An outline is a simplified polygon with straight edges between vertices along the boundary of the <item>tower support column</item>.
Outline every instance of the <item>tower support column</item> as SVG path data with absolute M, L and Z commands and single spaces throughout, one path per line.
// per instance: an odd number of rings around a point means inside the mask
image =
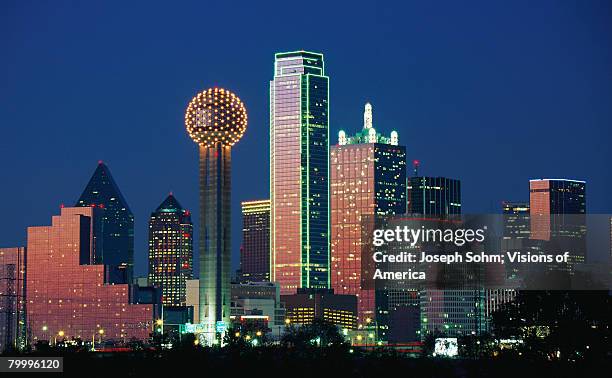
M 199 237 L 200 276 L 199 287 L 200 311 L 200 322 L 205 324 L 208 330 L 206 339 L 209 343 L 217 337 L 216 328 L 219 322 L 224 322 L 227 327 L 230 321 L 231 237 L 231 147 L 223 146 L 220 142 L 211 147 L 199 146 L 200 225 L 198 233 Z

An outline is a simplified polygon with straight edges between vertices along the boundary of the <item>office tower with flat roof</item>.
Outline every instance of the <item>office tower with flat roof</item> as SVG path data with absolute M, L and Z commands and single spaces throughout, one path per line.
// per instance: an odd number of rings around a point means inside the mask
M 557 272 L 563 271 L 572 274 L 576 263 L 584 263 L 586 259 L 586 245 L 587 241 L 586 232 L 586 182 L 572 179 L 536 179 L 530 181 L 530 204 L 531 240 L 539 243 L 540 254 L 544 251 L 557 254 L 569 252 L 568 264 L 556 264 L 547 268 Z
M 445 290 L 427 289 L 419 292 L 420 320 L 421 325 L 420 336 L 423 340 L 428 334 L 438 332 L 451 337 L 466 335 L 473 333 L 479 334 L 485 330 L 486 323 L 483 311 L 485 298 L 485 290 Z M 408 179 L 408 213 L 417 216 L 434 219 L 454 218 L 462 213 L 461 192 L 461 184 L 459 180 L 443 177 L 435 177 L 415 176 Z M 392 293 L 391 299 L 394 296 L 405 297 L 404 293 Z M 401 299 L 394 302 L 400 303 L 405 300 Z M 408 299 L 407 303 L 413 304 Z
M 329 153 L 329 79 L 325 74 L 323 54 L 302 51 L 275 54 L 274 78 L 270 83 L 270 167 L 271 235 L 270 239 L 271 261 L 271 280 L 280 283 L 282 294 L 293 294 L 300 288 L 328 288 L 330 279 L 329 262 L 329 183 L 328 179 Z
M 242 221 L 243 225 L 242 234 L 242 243 L 240 253 L 240 277 L 238 277 L 241 282 L 262 282 L 270 280 L 270 200 L 257 200 L 255 201 L 245 201 L 241 203 L 242 211 Z
M 162 291 L 162 304 L 166 307 L 186 306 L 186 281 L 193 278 L 193 227 L 190 212 L 182 207 L 172 192 L 157 208 L 150 216 L 149 227 L 149 271 L 148 280 L 149 284 L 160 287 Z
M 130 287 L 126 284 L 110 284 L 104 281 L 105 266 L 91 261 L 87 262 L 87 257 L 92 255 L 96 233 L 96 217 L 104 217 L 102 209 L 95 207 L 61 208 L 61 214 L 53 216 L 51 226 L 27 227 L 27 274 L 26 278 L 27 320 L 30 334 L 33 344 L 38 340 L 56 340 L 78 338 L 83 340 L 100 339 L 104 341 L 126 342 L 133 338 L 146 340 L 152 331 L 155 319 L 159 316 L 158 308 L 151 304 L 133 304 L 130 297 Z
M 531 234 L 530 217 L 530 206 L 529 202 L 522 202 L 502 201 L 502 236 L 500 243 L 502 253 L 510 253 L 517 252 L 522 253 L 530 250 L 535 245 L 530 238 Z M 506 277 L 512 279 L 517 279 L 520 271 L 520 264 L 508 262 L 504 266 L 506 273 Z
M 26 347 L 26 318 L 25 310 L 26 306 L 25 291 L 25 279 L 26 275 L 25 254 L 25 248 L 21 247 L 13 248 L 0 248 L 0 352 L 8 351 L 21 350 Z
M 287 323 L 303 325 L 306 324 L 312 324 L 315 319 L 322 320 L 333 324 L 341 328 L 352 330 L 357 328 L 357 300 L 354 295 L 340 294 L 335 294 L 333 289 L 317 289 L 299 288 L 295 294 L 289 295 L 281 295 L 281 301 L 285 304 Z
M 408 214 L 417 214 L 425 216 L 443 216 L 461 214 L 461 185 L 459 180 L 442 177 L 430 177 L 418 176 L 409 178 L 407 191 L 408 209 Z
M 101 236 L 96 239 L 93 251 L 93 263 L 98 264 L 104 264 L 107 268 L 105 275 L 106 281 L 112 283 L 131 283 L 133 271 L 134 235 L 134 217 L 126 201 L 113 178 L 109 169 L 101 160 L 75 206 L 80 207 L 96 207 L 102 209 L 98 227 L 101 231 Z
M 393 130 L 388 138 L 377 132 L 373 126 L 372 107 L 368 102 L 365 106 L 363 127 L 356 135 L 348 137 L 344 131 L 340 131 L 338 144 L 331 146 L 330 162 L 331 244 L 331 286 L 337 294 L 349 294 L 358 296 L 358 307 L 359 321 L 362 323 L 375 316 L 374 289 L 362 289 L 361 273 L 362 269 L 362 231 L 364 216 L 404 214 L 406 210 L 406 148 L 398 144 L 398 134 Z
M 531 238 L 539 240 L 550 240 L 551 237 L 568 236 L 582 237 L 585 231 L 584 216 L 586 212 L 586 181 L 566 179 L 535 179 L 530 181 Z
M 199 244 L 200 284 L 199 320 L 206 328 L 206 332 L 200 335 L 201 342 L 210 345 L 221 340 L 229 324 L 230 316 L 231 248 L 231 158 L 232 146 L 242 138 L 247 126 L 247 112 L 244 103 L 232 92 L 222 88 L 214 87 L 199 93 L 190 101 L 185 113 L 185 127 L 192 140 L 199 145 L 199 169 L 200 219 L 198 239 Z

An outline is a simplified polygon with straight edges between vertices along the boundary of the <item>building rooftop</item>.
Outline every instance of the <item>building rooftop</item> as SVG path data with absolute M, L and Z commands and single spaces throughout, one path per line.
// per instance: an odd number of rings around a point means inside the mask
M 348 137 L 344 130 L 340 130 L 338 136 L 338 145 L 342 146 L 345 145 L 375 143 L 393 145 L 398 145 L 399 139 L 398 133 L 396 131 L 392 131 L 389 137 L 387 137 L 376 131 L 376 130 L 373 126 L 372 106 L 370 103 L 366 103 L 364 109 L 364 122 L 363 129 L 359 131 L 353 136 Z
M 529 180 L 530 182 L 535 181 L 562 181 L 573 182 L 582 183 L 586 183 L 586 181 L 570 179 L 553 179 L 545 178 L 547 179 L 542 178 L 544 179 L 531 179 Z
M 166 198 L 158 207 L 155 212 L 178 212 L 183 210 L 183 208 L 178 201 L 174 196 L 171 192 Z

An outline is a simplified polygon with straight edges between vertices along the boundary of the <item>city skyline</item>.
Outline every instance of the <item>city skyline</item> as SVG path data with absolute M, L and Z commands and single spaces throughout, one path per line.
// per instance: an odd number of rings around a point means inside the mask
M 391 79 L 398 63 L 374 58 L 374 54 L 363 54 L 363 62 L 354 62 L 351 54 L 363 35 L 358 33 L 344 48 L 338 45 L 336 36 L 275 39 L 248 51 L 254 53 L 247 73 L 236 72 L 235 67 L 210 66 L 205 56 L 195 55 L 181 75 L 171 70 L 185 63 L 167 58 L 151 65 L 159 74 L 159 64 L 169 65 L 168 75 L 160 74 L 161 83 L 171 94 L 158 94 L 134 65 L 144 58 L 127 57 L 126 66 L 102 59 L 114 70 L 86 71 L 55 65 L 15 68 L 36 50 L 40 61 L 52 63 L 55 55 L 49 49 L 36 49 L 49 38 L 15 25 L 28 7 L 7 12 L 15 18 L 6 22 L 17 30 L 2 40 L 10 45 L 27 34 L 34 38 L 1 65 L 16 78 L 6 78 L 6 100 L 0 109 L 0 121 L 8 126 L 1 147 L 10 156 L 20 156 L 18 164 L 4 164 L 5 180 L 15 184 L 3 187 L 2 194 L 15 200 L 5 206 L 16 218 L 3 224 L 0 240 L 5 247 L 25 245 L 25 228 L 32 224 L 44 224 L 62 203 L 71 205 L 89 176 L 92 165 L 100 159 L 108 163 L 135 216 L 135 272 L 142 276 L 146 268 L 146 224 L 151 207 L 156 205 L 162 195 L 173 189 L 187 208 L 197 208 L 197 177 L 191 174 L 196 164 L 191 141 L 176 129 L 181 125 L 182 111 L 191 93 L 214 84 L 226 84 L 240 93 L 252 113 L 253 125 L 243 139 L 234 174 L 236 192 L 232 204 L 234 269 L 237 265 L 240 234 L 239 201 L 268 196 L 268 169 L 252 170 L 249 162 L 257 160 L 267 167 L 267 133 L 268 105 L 267 86 L 271 73 L 270 62 L 275 52 L 304 47 L 324 53 L 333 82 L 330 92 L 330 135 L 335 136 L 340 129 L 353 130 L 361 123 L 361 106 L 367 99 L 376 105 L 382 131 L 398 130 L 407 148 L 407 161 L 422 160 L 421 174 L 451 177 L 462 180 L 463 212 L 498 212 L 501 200 L 528 201 L 528 179 L 560 176 L 588 181 L 589 213 L 612 213 L 606 191 L 612 181 L 604 163 L 611 159 L 604 142 L 609 135 L 610 114 L 603 105 L 610 102 L 610 85 L 606 85 L 608 55 L 580 54 L 593 48 L 593 42 L 584 43 L 582 34 L 560 48 L 553 45 L 542 60 L 556 69 L 555 75 L 545 75 L 549 67 L 541 63 L 530 66 L 528 60 L 516 57 L 524 49 L 538 57 L 537 44 L 553 39 L 567 22 L 586 33 L 590 30 L 563 10 L 551 10 L 551 16 L 536 12 L 525 19 L 526 30 L 495 45 L 496 37 L 506 35 L 508 19 L 494 12 L 501 24 L 492 37 L 480 36 L 472 27 L 462 31 L 466 41 L 453 39 L 450 28 L 435 32 L 418 20 L 409 27 L 424 33 L 422 42 L 408 41 L 414 50 L 397 52 L 408 68 L 396 85 Z M 40 104 L 40 111 L 53 134 L 29 118 L 17 117 L 35 94 L 48 95 L 41 82 L 51 89 L 64 106 Z M 526 74 L 507 90 L 507 80 L 498 78 L 490 85 L 479 81 L 471 86 L 457 74 L 473 77 L 479 68 L 486 81 L 494 67 L 511 74 Z M 77 43 L 79 36 L 66 37 L 64 29 L 50 33 L 60 41 L 57 53 L 69 53 L 69 43 Z M 83 129 L 82 121 L 91 101 L 104 104 L 104 110 Z M 484 43 L 490 49 L 485 52 L 488 62 L 470 54 L 470 37 Z M 547 155 L 569 135 L 573 135 L 572 154 Z M 180 168 L 168 173 L 168 183 L 160 183 L 154 171 L 169 164 Z M 498 185 L 484 197 L 479 180 L 491 176 Z M 440 63 L 438 59 L 449 47 L 460 54 L 453 63 Z M 596 26 L 603 15 L 592 8 L 581 8 Z M 449 162 L 447 156 L 453 147 L 459 148 L 462 156 Z M 441 151 L 432 151 L 428 139 L 438 137 Z M 83 96 L 79 94 L 92 83 L 100 89 Z M 539 147 L 538 154 L 512 154 L 516 149 L 529 151 Z M 108 94 L 120 81 L 125 93 Z M 119 30 L 127 28 L 127 19 L 118 15 Z M 391 51 L 392 43 L 383 43 L 375 51 Z M 480 144 L 485 158 L 475 156 L 472 150 Z M 553 21 L 545 27 L 537 26 L 542 16 Z M 536 141 L 549 133 L 550 147 Z M 99 54 L 115 50 L 107 44 L 101 44 Z M 140 50 L 147 58 L 154 50 L 146 45 Z M 142 83 L 151 94 L 139 99 Z M 85 35 L 104 29 L 104 25 L 94 25 Z M 567 74 L 565 81 L 555 84 L 550 79 Z M 69 9 L 66 15 L 53 16 L 51 21 L 60 21 L 71 14 Z M 361 72 L 358 89 L 349 84 Z M 74 142 L 70 150 L 64 149 L 63 139 Z M 86 57 L 96 57 L 98 53 L 86 48 Z M 154 155 L 163 148 L 169 152 L 162 158 Z M 237 56 L 231 53 L 221 60 L 226 63 Z M 42 196 L 37 188 L 42 182 L 47 190 Z M 87 86 L 75 82 L 87 76 Z M 26 70 L 33 70 L 31 79 L 24 77 Z M 523 97 L 522 87 L 534 92 Z M 491 116 L 493 112 L 506 115 L 503 119 Z M 588 106 L 582 99 L 596 97 Z M 383 21 L 374 15 L 373 21 L 379 24 Z M 572 91 L 559 90 L 571 84 Z M 484 20 L 470 19 L 480 26 Z M 436 48 L 426 42 L 442 43 Z M 384 38 L 378 33 L 368 38 Z M 436 62 L 429 71 L 424 66 Z M 330 18 L 339 11 L 332 8 Z M 445 19 L 447 12 L 435 17 Z M 56 77 L 65 80 L 59 86 Z M 147 107 L 147 115 L 139 107 Z M 119 42 L 119 51 L 126 47 Z
M 610 200 L 612 149 L 612 1 L 466 2 L 328 3 L 184 3 L 176 6 L 153 0 L 146 3 L 56 1 L 51 4 L 8 0 L 0 4 L 0 135 L 2 213 L 0 220 L 0 356 L 0 370 L 87 372 L 105 376 L 117 370 L 129 375 L 175 374 L 185 364 L 195 360 L 208 375 L 247 370 L 256 375 L 311 375 L 312 366 L 325 375 L 367 377 L 389 371 L 411 371 L 418 375 L 516 375 L 528 365 L 556 376 L 593 375 L 585 370 L 605 371 L 612 355 L 612 204 Z

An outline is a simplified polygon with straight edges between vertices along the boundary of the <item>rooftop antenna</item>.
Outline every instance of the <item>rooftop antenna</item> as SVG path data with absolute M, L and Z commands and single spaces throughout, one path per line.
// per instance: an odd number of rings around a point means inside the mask
M 413 171 L 414 177 L 418 177 L 418 171 L 420 163 L 420 161 L 418 160 L 413 160 Z

